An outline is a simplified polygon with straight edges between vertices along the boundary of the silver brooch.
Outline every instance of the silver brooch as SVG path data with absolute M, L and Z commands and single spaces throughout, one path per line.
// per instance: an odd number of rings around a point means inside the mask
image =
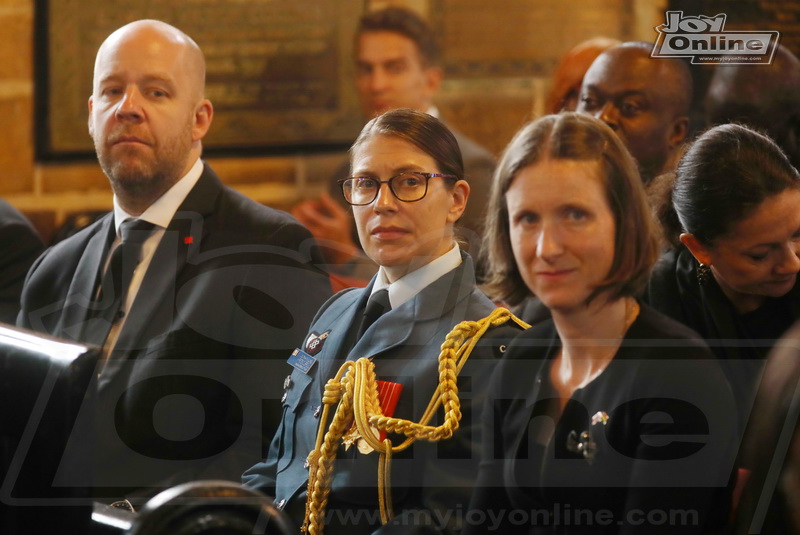
M 591 465 L 595 458 L 597 453 L 597 445 L 593 438 L 592 434 L 591 430 L 584 431 L 579 434 L 573 430 L 568 434 L 566 447 L 569 452 L 582 454 L 583 458 Z M 599 411 L 591 418 L 591 427 L 599 424 L 606 425 L 609 419 L 607 413 L 603 411 Z

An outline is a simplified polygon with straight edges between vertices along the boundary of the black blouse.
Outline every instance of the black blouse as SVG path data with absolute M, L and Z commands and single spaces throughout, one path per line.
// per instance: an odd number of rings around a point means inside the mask
M 495 526 L 503 533 L 616 533 L 701 533 L 724 524 L 727 512 L 729 477 L 732 473 L 736 447 L 736 420 L 730 390 L 716 360 L 693 332 L 643 305 L 639 318 L 633 323 L 612 362 L 594 381 L 574 393 L 559 416 L 557 396 L 549 380 L 551 360 L 561 346 L 551 319 L 516 337 L 493 375 L 490 400 L 484 408 L 484 454 L 476 490 L 466 518 L 465 533 L 485 533 Z
M 748 418 L 763 366 L 764 359 L 776 342 L 800 317 L 800 285 L 796 285 L 790 292 L 779 298 L 767 298 L 762 306 L 751 312 L 740 315 L 712 276 L 703 285 L 698 281 L 697 274 L 698 263 L 686 248 L 666 253 L 658 262 L 651 276 L 644 300 L 654 308 L 698 332 L 721 361 L 723 369 L 731 385 L 736 401 L 740 421 L 743 425 Z

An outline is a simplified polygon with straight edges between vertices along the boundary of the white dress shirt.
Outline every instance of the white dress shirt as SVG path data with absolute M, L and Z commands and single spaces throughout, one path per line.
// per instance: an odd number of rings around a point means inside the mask
M 203 162 L 198 158 L 188 172 L 141 214 L 138 218 L 128 213 L 120 206 L 116 194 L 113 199 L 114 213 L 114 223 L 117 235 L 108 253 L 118 246 L 121 240 L 120 231 L 120 224 L 129 219 L 140 219 L 154 224 L 155 228 L 152 233 L 142 245 L 142 259 L 133 274 L 126 296 L 125 302 L 120 305 L 120 309 L 123 314 L 120 320 L 114 323 L 111 328 L 104 347 L 104 355 L 108 355 L 114 347 L 149 266 L 156 250 L 166 230 L 178 209 L 199 179 L 203 171 Z M 111 258 L 109 253 L 106 262 Z
M 459 245 L 455 243 L 449 251 L 425 265 L 405 275 L 393 283 L 389 282 L 383 267 L 380 268 L 370 296 L 377 291 L 384 288 L 388 288 L 389 298 L 392 310 L 410 300 L 423 289 L 460 265 L 462 262 Z

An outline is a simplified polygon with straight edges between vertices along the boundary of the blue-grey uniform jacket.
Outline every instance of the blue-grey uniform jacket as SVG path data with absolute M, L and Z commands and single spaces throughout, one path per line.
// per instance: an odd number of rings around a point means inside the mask
M 350 289 L 339 293 L 324 305 L 313 322 L 304 346 L 317 346 L 316 362 L 307 373 L 287 367 L 292 374 L 287 378 L 282 421 L 272 442 L 268 459 L 249 469 L 243 476 L 244 483 L 275 496 L 276 501 L 298 525 L 303 522 L 308 474 L 307 457 L 314 447 L 321 414 L 321 398 L 325 383 L 334 376 L 344 361 L 367 357 L 375 362 L 378 379 L 403 384 L 403 391 L 393 416 L 418 421 L 424 412 L 437 386 L 440 347 L 454 326 L 463 320 L 477 320 L 488 316 L 495 308 L 491 301 L 476 288 L 472 259 L 462 251 L 462 264 L 423 289 L 412 299 L 381 316 L 349 350 L 348 330 L 359 323 L 374 282 L 364 289 Z M 465 509 L 470 497 L 480 458 L 480 412 L 491 372 L 506 343 L 521 330 L 508 324 L 489 331 L 476 348 L 457 379 L 463 414 L 460 427 L 451 439 L 438 443 L 419 441 L 392 461 L 392 493 L 395 516 L 389 524 L 381 526 L 378 504 L 377 475 L 378 454 L 360 454 L 356 448 L 339 448 L 329 499 L 325 533 L 423 533 L 450 532 L 459 524 L 458 511 Z M 391 434 L 394 444 L 399 444 L 402 438 Z

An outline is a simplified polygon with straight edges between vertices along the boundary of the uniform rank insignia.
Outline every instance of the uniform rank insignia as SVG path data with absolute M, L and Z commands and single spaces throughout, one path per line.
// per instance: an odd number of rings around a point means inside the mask
M 313 356 L 317 354 L 322 348 L 325 341 L 329 335 L 331 331 L 329 329 L 321 334 L 312 331 L 308 337 L 305 344 L 304 351 L 309 355 Z

